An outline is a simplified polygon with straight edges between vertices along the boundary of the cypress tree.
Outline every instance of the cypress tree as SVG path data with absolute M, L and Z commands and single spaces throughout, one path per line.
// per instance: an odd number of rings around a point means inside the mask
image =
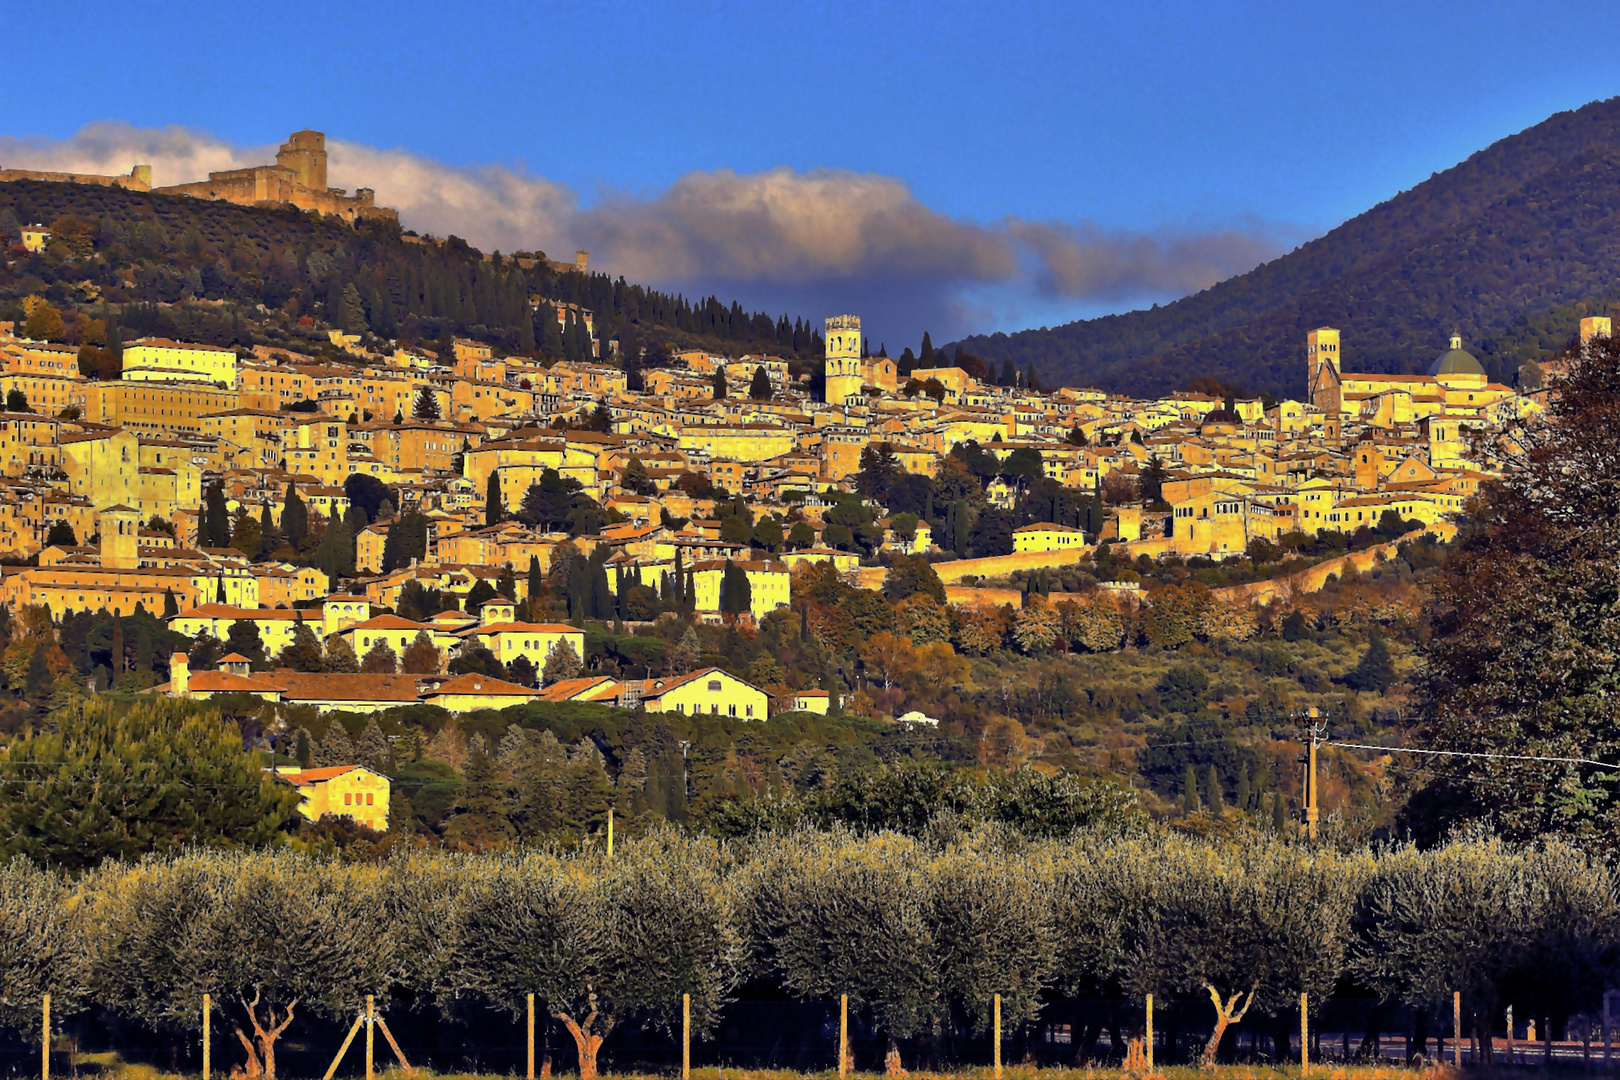
M 533 609 L 539 598 L 544 591 L 544 576 L 537 555 L 532 554 L 527 572 L 527 596 L 531 611 L 531 619 Z
M 1238 809 L 1246 812 L 1251 809 L 1251 800 L 1252 796 L 1248 766 L 1245 764 L 1241 766 L 1238 778 L 1236 792 L 1236 805 Z
M 1219 816 L 1223 811 L 1222 785 L 1215 766 L 1211 764 L 1207 769 L 1205 786 L 1207 792 L 1208 804 L 1212 813 Z
M 925 330 L 917 363 L 917 368 L 930 368 L 936 366 L 936 357 L 929 333 Z
M 293 482 L 289 481 L 282 516 L 282 529 L 288 544 L 297 550 L 300 546 L 306 534 L 308 522 L 308 511 Z
M 485 520 L 486 527 L 497 525 L 506 519 L 498 470 L 492 470 L 488 478 L 486 489 L 486 497 Z
M 1183 784 L 1182 810 L 1184 815 L 1193 815 L 1199 808 L 1199 801 L 1198 784 L 1194 765 L 1188 764 L 1184 775 Z
M 1287 817 L 1283 797 L 1279 791 L 1272 796 L 1272 827 L 1274 832 L 1281 834 L 1287 832 Z

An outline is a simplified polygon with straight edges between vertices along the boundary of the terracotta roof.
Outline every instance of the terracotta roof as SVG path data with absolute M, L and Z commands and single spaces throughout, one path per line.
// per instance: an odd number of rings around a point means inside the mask
M 294 621 L 307 612 L 278 608 L 243 609 L 216 603 L 207 603 L 180 614 L 175 618 L 226 618 L 239 621 L 256 620 L 277 620 Z M 141 573 L 146 574 L 156 572 L 151 569 L 144 569 Z
M 228 672 L 205 671 L 192 674 L 188 680 L 188 693 L 215 693 L 248 692 L 253 693 L 280 692 L 282 688 L 264 675 L 242 676 Z
M 510 633 L 582 634 L 584 631 L 566 624 L 510 622 L 476 627 L 476 633 L 483 634 Z
M 537 691 L 521 685 L 479 674 L 463 674 L 443 683 L 435 690 L 425 695 L 426 700 L 449 695 L 474 695 L 534 698 L 541 696 Z
M 344 633 L 358 629 L 379 630 L 397 630 L 414 629 L 419 630 L 430 629 L 428 624 L 415 622 L 395 615 L 380 615 L 363 622 L 354 624 L 344 629 Z
M 217 663 L 251 663 L 251 659 L 238 653 L 233 652 L 221 658 Z
M 303 673 L 282 669 L 261 678 L 278 685 L 287 700 L 389 701 L 406 703 L 421 700 L 418 676 L 411 674 L 352 673 Z
M 597 676 L 560 680 L 542 689 L 539 695 L 541 701 L 558 702 L 578 699 L 606 687 L 616 687 L 616 680 L 607 676 Z

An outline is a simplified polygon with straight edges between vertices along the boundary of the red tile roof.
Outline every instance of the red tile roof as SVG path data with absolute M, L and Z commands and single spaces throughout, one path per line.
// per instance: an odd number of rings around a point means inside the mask
M 443 683 L 435 690 L 425 695 L 425 699 L 430 701 L 438 697 L 454 695 L 510 696 L 514 697 L 535 698 L 540 696 L 537 691 L 521 685 L 479 674 L 463 674 Z

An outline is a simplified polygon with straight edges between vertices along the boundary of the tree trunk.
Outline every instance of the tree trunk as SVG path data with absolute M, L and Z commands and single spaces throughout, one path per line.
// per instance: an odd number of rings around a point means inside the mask
M 254 1032 L 251 1040 L 239 1025 L 232 1024 L 248 1055 L 246 1074 L 251 1077 L 262 1077 L 266 1080 L 275 1080 L 275 1042 L 293 1021 L 298 998 L 288 1004 L 279 1023 L 273 1005 L 266 1006 L 265 1016 L 262 1022 L 257 1010 L 262 998 L 257 990 L 252 1002 L 239 998 Z
M 891 1077 L 904 1077 L 909 1075 L 902 1065 L 901 1055 L 898 1040 L 891 1033 L 888 1037 L 888 1047 L 885 1057 L 885 1075 Z
M 1216 1021 L 1214 1030 L 1204 1049 L 1199 1063 L 1202 1068 L 1214 1067 L 1221 1041 L 1228 1027 L 1241 1021 L 1252 1003 L 1254 990 L 1249 991 L 1246 997 L 1242 992 L 1236 992 L 1224 1003 L 1219 993 L 1212 985 L 1204 984 L 1215 1007 Z M 1244 998 L 1242 1006 L 1238 1008 L 1239 998 Z
M 571 1015 L 559 1011 L 553 1013 L 554 1017 L 562 1022 L 575 1040 L 579 1059 L 580 1080 L 595 1080 L 598 1076 L 597 1057 L 600 1046 L 614 1025 L 615 1020 L 612 1014 L 601 1016 L 601 1031 L 594 1031 L 599 1015 L 596 993 L 592 992 L 588 996 L 589 1011 L 582 1021 L 575 1020 Z

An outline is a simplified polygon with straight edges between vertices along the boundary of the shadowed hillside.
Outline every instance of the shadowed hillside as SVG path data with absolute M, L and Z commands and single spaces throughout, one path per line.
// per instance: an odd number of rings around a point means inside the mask
M 1560 114 L 1492 146 L 1269 264 L 1168 305 L 1049 329 L 970 337 L 961 346 L 997 364 L 1010 358 L 1021 367 L 1033 362 L 1046 380 L 1142 393 L 1175 390 L 1197 375 L 1208 375 L 1258 391 L 1297 396 L 1303 392 L 1303 341 L 1306 330 L 1325 323 L 1345 331 L 1345 364 L 1360 371 L 1415 372 L 1431 363 L 1454 328 L 1466 336 L 1495 379 L 1511 378 L 1525 326 L 1542 321 L 1547 313 L 1611 291 L 1620 265 L 1620 106 L 1619 97 Z

